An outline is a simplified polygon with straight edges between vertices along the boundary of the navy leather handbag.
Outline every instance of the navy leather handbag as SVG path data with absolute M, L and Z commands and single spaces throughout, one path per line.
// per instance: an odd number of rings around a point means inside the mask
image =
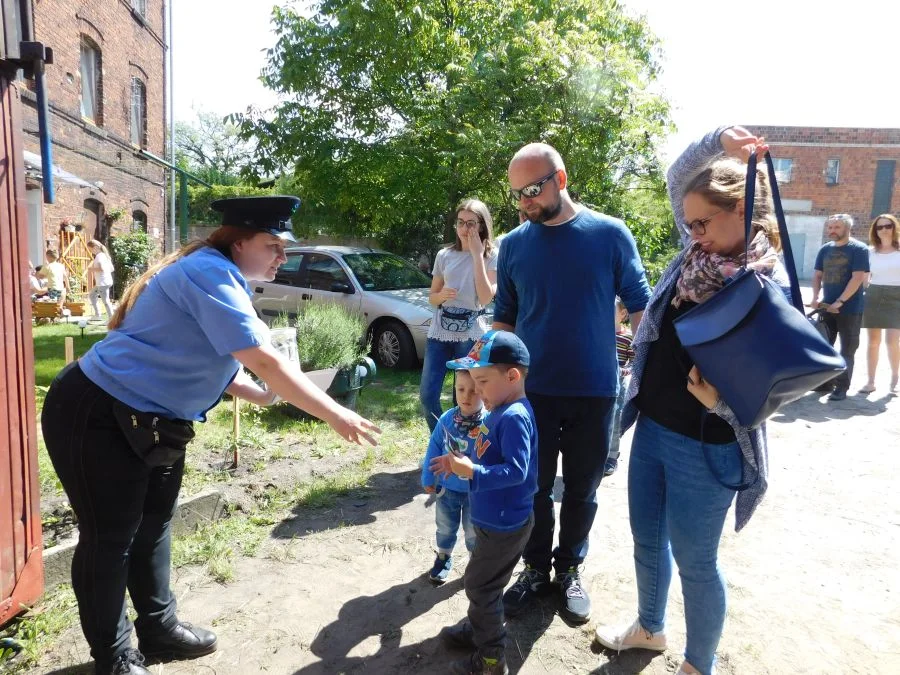
M 833 378 L 847 367 L 844 360 L 805 317 L 792 251 L 770 155 L 766 152 L 766 161 L 781 239 L 784 264 L 790 279 L 791 301 L 787 299 L 782 289 L 770 279 L 745 266 L 713 296 L 676 319 L 674 325 L 679 339 L 705 379 L 717 389 L 721 398 L 731 409 L 742 426 L 753 428 L 761 424 L 780 407 Z M 745 254 L 751 238 L 757 160 L 755 155 L 749 160 L 745 196 Z

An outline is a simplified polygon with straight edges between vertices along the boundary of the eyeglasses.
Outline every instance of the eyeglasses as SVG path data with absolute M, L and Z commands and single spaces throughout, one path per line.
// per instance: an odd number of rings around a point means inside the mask
M 724 211 L 724 209 L 719 209 L 705 218 L 695 220 L 687 224 L 689 231 L 698 235 L 702 235 L 706 233 L 707 226 L 715 216 Z
M 476 229 L 479 227 L 480 223 L 476 220 L 468 220 L 456 219 L 456 228 Z
M 894 224 L 885 224 L 881 225 L 876 225 L 875 230 L 890 230 L 894 228 Z
M 534 198 L 541 194 L 544 184 L 551 180 L 558 172 L 558 168 L 552 172 L 539 180 L 520 189 L 510 189 L 509 192 L 513 200 L 519 201 L 523 196 L 529 198 Z

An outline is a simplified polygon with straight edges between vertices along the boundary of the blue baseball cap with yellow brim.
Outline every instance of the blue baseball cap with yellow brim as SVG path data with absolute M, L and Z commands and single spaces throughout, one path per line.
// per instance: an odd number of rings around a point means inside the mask
M 476 341 L 467 356 L 446 362 L 447 368 L 454 370 L 467 370 L 487 367 L 500 364 L 516 365 L 527 368 L 530 364 L 530 356 L 527 348 L 520 338 L 510 331 L 490 330 Z

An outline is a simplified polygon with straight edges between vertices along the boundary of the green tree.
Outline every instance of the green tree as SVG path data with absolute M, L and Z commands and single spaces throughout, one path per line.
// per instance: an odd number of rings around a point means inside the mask
M 252 110 L 232 117 L 246 138 L 257 142 L 255 170 L 267 173 L 292 171 L 309 207 L 340 213 L 334 228 L 376 237 L 397 251 L 432 249 L 449 235 L 452 210 L 463 197 L 476 196 L 489 203 L 502 232 L 517 223 L 515 207 L 506 196 L 505 170 L 513 153 L 526 142 L 541 140 L 555 145 L 566 161 L 572 186 L 582 200 L 615 215 L 623 211 L 626 193 L 638 184 L 663 185 L 654 149 L 669 129 L 668 103 L 651 89 L 658 72 L 658 45 L 643 19 L 628 16 L 614 0 L 416 0 L 322 0 L 309 17 L 289 7 L 272 10 L 277 40 L 262 78 L 284 100 L 271 111 Z
M 219 185 L 235 185 L 241 183 L 241 173 L 251 162 L 254 149 L 253 143 L 241 138 L 238 128 L 234 124 L 215 114 L 199 111 L 195 121 L 190 123 L 176 122 L 175 129 L 175 152 L 177 165 L 209 183 Z

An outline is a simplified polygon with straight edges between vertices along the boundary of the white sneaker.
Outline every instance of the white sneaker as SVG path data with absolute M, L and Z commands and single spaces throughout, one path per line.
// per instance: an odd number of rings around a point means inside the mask
M 646 649 L 656 651 L 665 651 L 667 647 L 667 640 L 664 632 L 651 633 L 642 627 L 638 618 L 629 626 L 624 628 L 620 627 L 606 626 L 598 627 L 595 632 L 596 640 L 603 646 L 613 650 L 620 651 L 636 648 Z

